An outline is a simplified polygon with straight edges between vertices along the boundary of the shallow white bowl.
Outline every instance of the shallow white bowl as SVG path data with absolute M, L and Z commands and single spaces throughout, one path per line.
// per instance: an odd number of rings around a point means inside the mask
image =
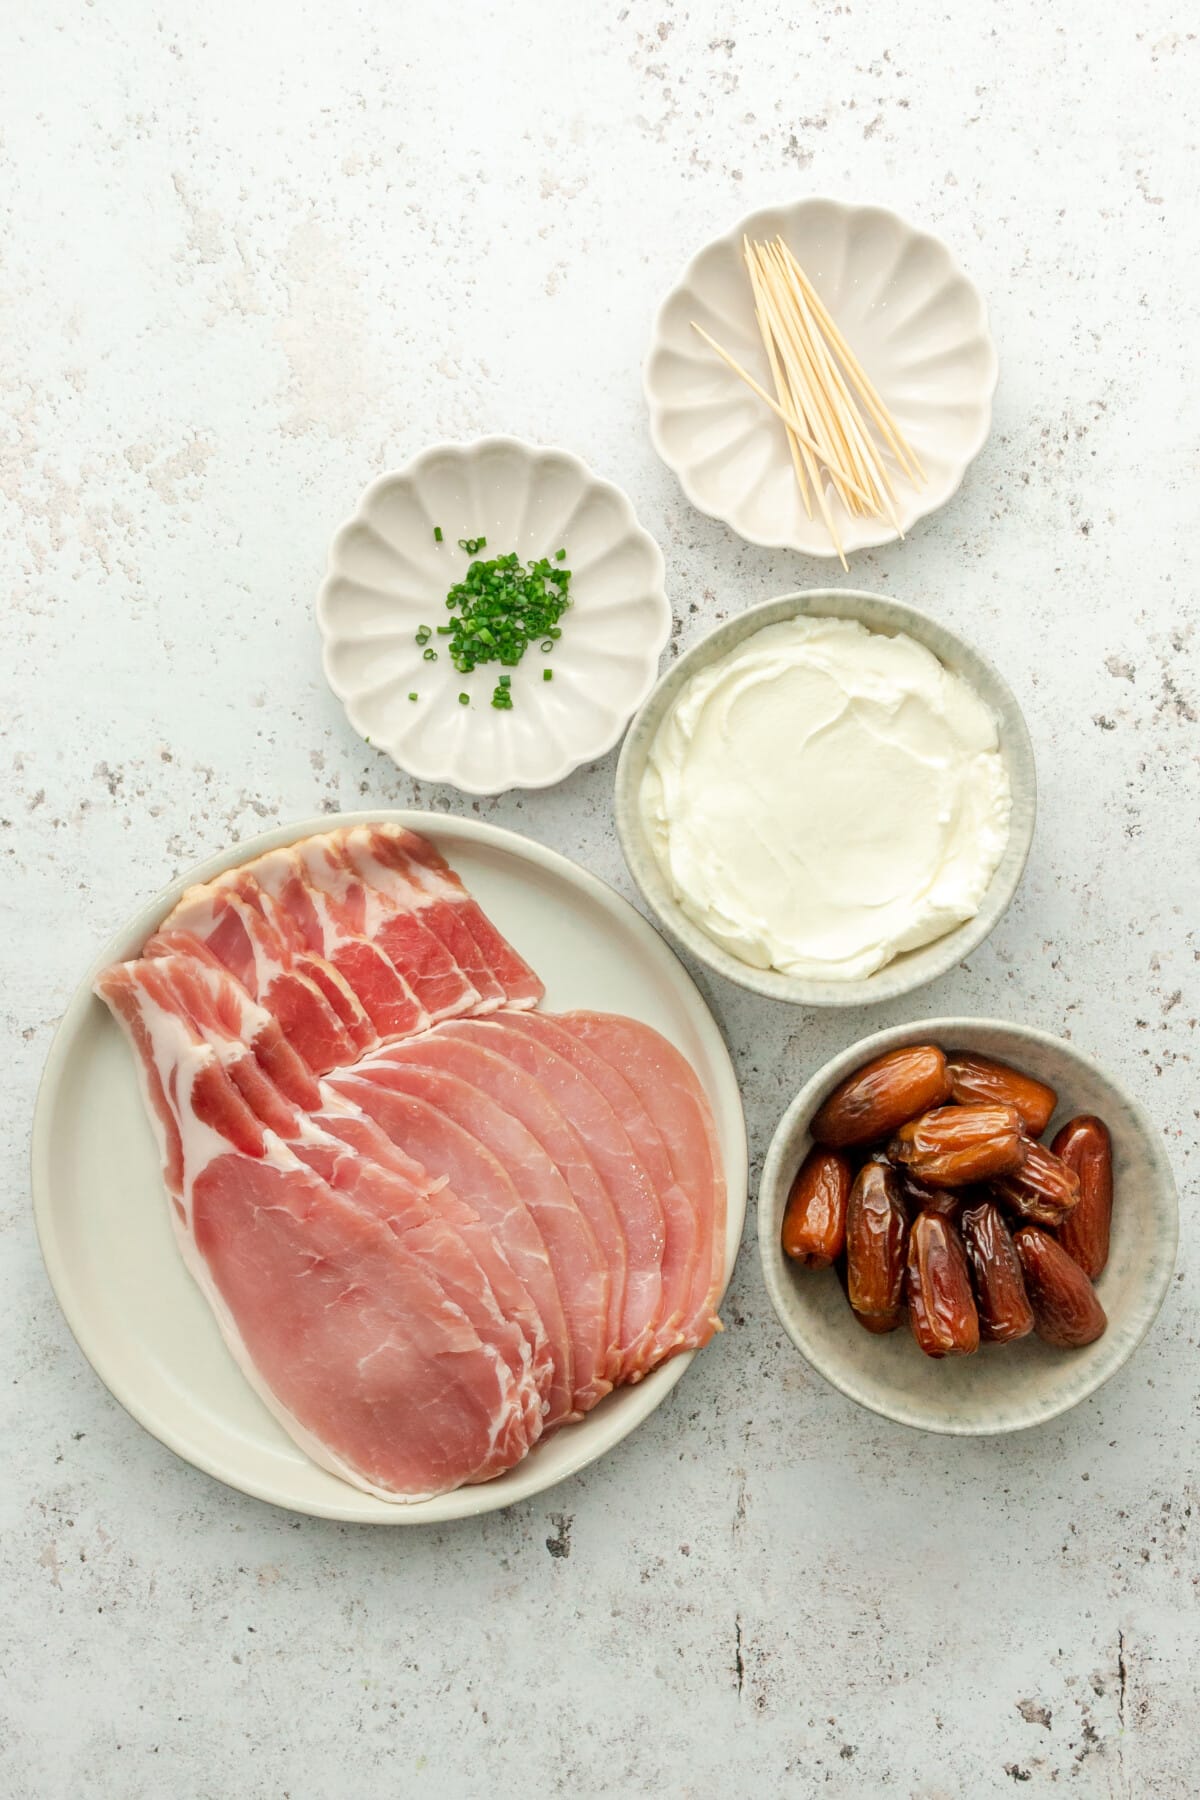
M 997 1021 L 948 1017 L 897 1027 L 863 1039 L 832 1060 L 807 1083 L 780 1122 L 767 1155 L 758 1202 L 759 1246 L 766 1288 L 787 1334 L 813 1367 L 841 1391 L 867 1408 L 906 1425 L 953 1435 L 997 1435 L 1048 1421 L 1094 1393 L 1128 1359 L 1147 1333 L 1161 1306 L 1173 1273 L 1178 1237 L 1178 1205 L 1174 1178 L 1159 1134 L 1141 1107 L 1116 1080 L 1076 1046 L 1033 1028 Z M 920 1352 L 906 1324 L 887 1336 L 873 1337 L 854 1320 L 835 1272 L 800 1270 L 783 1255 L 779 1237 L 790 1183 L 812 1143 L 809 1126 L 820 1104 L 838 1083 L 864 1063 L 893 1048 L 923 1042 L 984 1053 L 1022 1069 L 1055 1088 L 1060 1099 L 1047 1136 L 1078 1113 L 1094 1113 L 1104 1120 L 1113 1136 L 1114 1202 L 1110 1259 L 1096 1286 L 1109 1321 L 1105 1335 L 1088 1347 L 1071 1351 L 1049 1347 L 1034 1336 L 1010 1345 L 984 1345 L 975 1355 L 936 1361 Z
M 1018 702 L 998 672 L 972 646 L 917 609 L 887 597 L 843 589 L 818 589 L 771 599 L 733 617 L 690 648 L 662 676 L 629 729 L 618 764 L 615 798 L 616 823 L 626 862 L 647 903 L 669 933 L 695 957 L 736 984 L 764 996 L 809 1006 L 848 1007 L 895 999 L 945 974 L 983 942 L 1005 912 L 1019 883 L 1031 845 L 1036 812 L 1036 775 L 1032 745 Z M 752 967 L 714 942 L 679 907 L 644 828 L 638 801 L 648 756 L 659 726 L 689 680 L 764 627 L 800 615 L 854 619 L 876 633 L 906 634 L 930 650 L 949 670 L 965 679 L 992 709 L 1000 723 L 1000 743 L 1011 785 L 1012 807 L 1007 847 L 975 917 L 927 945 L 902 954 L 867 978 L 849 981 L 819 981 Z
M 729 1190 L 724 1281 L 732 1274 L 744 1220 L 747 1184 L 746 1140 L 738 1083 L 718 1027 L 679 961 L 635 909 L 577 864 L 518 835 L 480 822 L 445 815 L 388 811 L 320 817 L 283 826 L 213 857 L 142 906 L 104 950 L 75 993 L 54 1039 L 39 1092 L 33 1132 L 32 1169 L 35 1218 L 48 1274 L 78 1345 L 112 1393 L 143 1426 L 184 1459 L 234 1488 L 291 1510 L 354 1522 L 414 1525 L 480 1514 L 529 1498 L 580 1470 L 620 1442 L 665 1399 L 696 1353 L 673 1358 L 638 1384 L 612 1393 L 586 1418 L 557 1432 L 499 1479 L 407 1506 L 359 1491 L 306 1458 L 251 1390 L 225 1347 L 208 1306 L 183 1265 L 171 1229 L 158 1156 L 127 1044 L 91 987 L 101 967 L 136 954 L 188 885 L 308 833 L 386 819 L 423 833 L 444 853 L 500 928 L 535 965 L 547 985 L 546 1008 L 621 1011 L 661 1030 L 692 1062 L 712 1102 Z
M 843 334 L 917 453 L 929 480 L 919 488 L 895 477 L 900 525 L 905 532 L 952 497 L 988 435 L 998 365 L 982 297 L 942 242 L 883 207 L 850 205 L 816 198 L 753 213 L 695 255 L 658 312 L 644 374 L 653 443 L 693 504 L 754 543 L 824 556 L 837 554 L 819 513 L 810 521 L 802 507 L 783 424 L 691 328 L 694 319 L 771 393 L 775 391 L 758 328 L 742 252 L 743 236 L 760 241 L 782 235 L 810 277 Z M 849 515 L 827 482 L 832 514 L 847 551 L 885 544 L 898 535 L 891 523 Z
M 565 450 L 540 448 L 509 437 L 491 437 L 468 445 L 441 444 L 370 485 L 353 518 L 336 533 L 317 607 L 327 677 L 356 731 L 411 775 L 477 795 L 548 786 L 611 749 L 652 684 L 672 625 L 660 548 L 638 522 L 627 496 Z M 484 559 L 515 550 L 525 560 L 566 549 L 572 604 L 561 620 L 562 635 L 549 657 L 533 645 L 515 670 L 491 664 L 461 676 L 449 661 L 444 638 L 430 639 L 439 661 L 426 661 L 414 633 L 447 623 L 446 593 L 465 574 L 471 558 L 457 541 L 487 538 Z M 512 711 L 498 711 L 489 703 L 500 674 L 511 674 Z

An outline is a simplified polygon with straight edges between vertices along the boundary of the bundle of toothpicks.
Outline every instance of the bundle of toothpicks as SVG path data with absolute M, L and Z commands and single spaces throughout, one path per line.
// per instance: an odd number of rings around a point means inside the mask
M 776 413 L 783 421 L 800 494 L 809 519 L 817 506 L 844 569 L 849 567 L 826 494 L 825 473 L 848 514 L 889 519 L 902 538 L 895 489 L 886 461 L 917 486 L 927 479 L 919 460 L 782 236 L 769 243 L 744 242 L 744 254 L 752 288 L 757 319 L 775 387 L 775 399 L 694 321 L 693 327 L 705 341 Z

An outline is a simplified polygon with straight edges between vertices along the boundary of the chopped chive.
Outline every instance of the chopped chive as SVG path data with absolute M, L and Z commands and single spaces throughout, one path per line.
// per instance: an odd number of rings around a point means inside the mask
M 553 670 L 549 668 L 545 668 L 543 671 L 543 681 L 551 681 L 553 678 Z
M 548 655 L 562 634 L 559 621 L 570 605 L 571 570 L 558 566 L 565 560 L 565 547 L 524 563 L 515 551 L 485 560 L 472 560 L 463 579 L 452 586 L 445 597 L 449 621 L 433 629 L 422 624 L 416 638 L 424 648 L 435 634 L 446 637 L 450 661 L 457 672 L 466 675 L 482 665 L 499 663 L 504 670 L 516 667 L 535 643 Z M 499 710 L 512 710 L 511 675 L 501 674 L 493 691 L 492 704 Z M 460 537 L 458 544 L 472 559 L 487 546 L 487 538 Z M 425 660 L 434 660 L 437 652 L 425 648 Z M 460 696 L 460 704 L 470 705 L 470 695 Z
M 426 648 L 423 653 L 424 661 L 433 661 L 438 659 L 438 652 L 431 648 Z
M 410 691 L 407 698 L 412 702 L 417 701 L 419 697 L 417 691 Z
M 434 526 L 434 538 L 436 542 L 441 543 L 443 540 L 443 532 L 441 526 Z
M 470 701 L 470 697 L 468 693 L 464 692 L 460 692 L 458 699 L 460 705 L 469 705 Z

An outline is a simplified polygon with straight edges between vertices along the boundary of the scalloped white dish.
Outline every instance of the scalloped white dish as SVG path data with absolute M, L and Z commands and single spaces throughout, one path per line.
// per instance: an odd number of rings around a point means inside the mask
M 696 321 L 768 390 L 774 392 L 742 256 L 743 236 L 763 240 L 783 235 L 920 459 L 929 480 L 919 489 L 889 466 L 897 491 L 897 512 L 903 532 L 950 500 L 988 436 L 998 365 L 982 297 L 942 242 L 885 208 L 810 199 L 753 213 L 695 255 L 658 312 L 644 374 L 652 441 L 696 508 L 724 522 L 750 542 L 824 557 L 837 554 L 822 521 L 804 514 L 782 423 L 690 327 Z M 827 480 L 831 510 L 847 553 L 892 542 L 898 535 L 891 522 L 849 515 Z
M 672 626 L 661 551 L 638 521 L 628 498 L 567 451 L 533 446 L 511 437 L 491 437 L 468 445 L 440 444 L 368 487 L 353 518 L 335 534 L 317 608 L 325 672 L 354 729 L 411 775 L 476 795 L 548 786 L 611 749 L 651 687 Z M 563 566 L 571 571 L 571 605 L 561 620 L 562 635 L 549 657 L 532 645 L 517 668 L 486 665 L 461 676 L 443 650 L 436 662 L 426 659 L 414 633 L 447 622 L 447 590 L 462 579 L 472 558 L 457 540 L 487 539 L 484 559 L 514 551 L 525 561 L 567 550 Z M 490 700 L 501 672 L 511 675 L 512 711 L 496 710 Z M 444 647 L 435 634 L 429 648 Z

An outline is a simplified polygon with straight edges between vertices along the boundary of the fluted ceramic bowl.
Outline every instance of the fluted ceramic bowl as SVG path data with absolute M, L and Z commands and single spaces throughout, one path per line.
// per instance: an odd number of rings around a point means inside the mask
M 828 557 L 837 554 L 820 515 L 805 516 L 782 422 L 692 330 L 694 320 L 773 394 L 773 382 L 760 336 L 742 252 L 743 240 L 785 239 L 913 447 L 929 479 L 918 488 L 887 464 L 897 490 L 897 515 L 904 533 L 951 498 L 988 436 L 998 366 L 983 299 L 943 243 L 885 208 L 811 199 L 754 213 L 702 249 L 687 266 L 658 313 L 644 373 L 653 443 L 694 505 L 756 544 Z M 825 490 L 846 552 L 889 543 L 899 534 L 890 522 L 848 514 L 828 481 Z
M 1137 1101 L 1116 1078 L 1076 1045 L 1031 1027 L 1001 1021 L 947 1017 L 896 1027 L 860 1040 L 814 1073 L 782 1118 L 766 1158 L 758 1202 L 759 1245 L 766 1288 L 785 1331 L 809 1363 L 841 1392 L 871 1410 L 910 1426 L 953 1435 L 995 1435 L 1047 1422 L 1090 1396 L 1127 1361 L 1150 1329 L 1170 1285 L 1178 1241 L 1178 1205 L 1174 1178 L 1160 1134 Z M 1109 1322 L 1104 1335 L 1083 1349 L 1054 1349 L 1034 1336 L 1006 1345 L 985 1344 L 972 1356 L 933 1360 L 921 1353 L 906 1323 L 888 1336 L 872 1336 L 854 1319 L 834 1270 L 805 1271 L 786 1259 L 779 1241 L 788 1190 L 811 1144 L 810 1121 L 832 1089 L 861 1065 L 890 1050 L 920 1043 L 973 1051 L 1018 1067 L 1055 1089 L 1059 1099 L 1046 1138 L 1079 1113 L 1097 1114 L 1109 1128 L 1113 1145 L 1114 1201 L 1109 1259 L 1095 1286 Z
M 548 786 L 611 749 L 652 686 L 671 626 L 662 555 L 625 495 L 564 449 L 541 448 L 505 436 L 470 443 L 436 445 L 401 470 L 381 476 L 365 491 L 355 515 L 334 537 L 317 609 L 327 678 L 355 730 L 411 775 L 477 795 Z M 458 542 L 483 538 L 482 559 L 514 551 L 525 561 L 565 551 L 572 601 L 551 654 L 532 644 L 517 668 L 484 665 L 465 675 L 455 670 L 435 628 L 448 622 L 447 591 L 464 577 L 472 557 Z M 497 710 L 490 701 L 502 673 L 511 676 L 512 710 Z M 422 624 L 435 632 L 426 646 L 415 641 Z

